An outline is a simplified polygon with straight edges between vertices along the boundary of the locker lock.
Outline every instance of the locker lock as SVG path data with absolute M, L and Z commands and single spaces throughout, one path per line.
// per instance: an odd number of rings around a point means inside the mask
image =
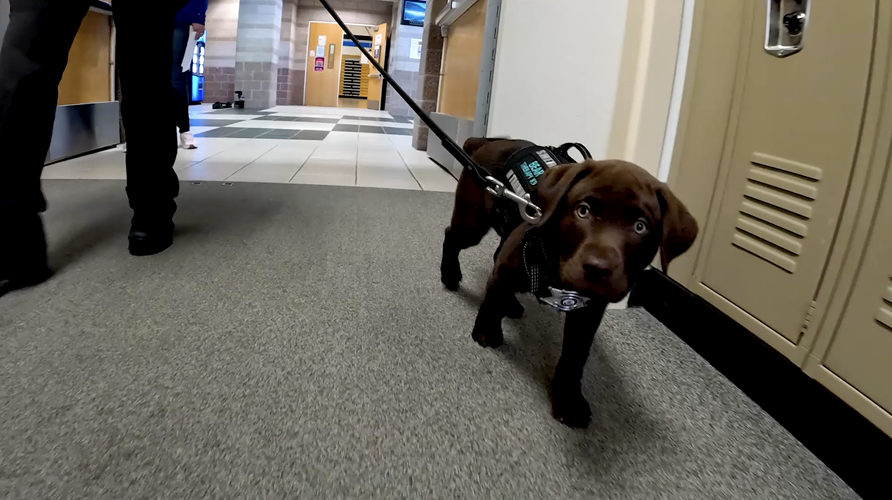
M 784 15 L 782 21 L 790 36 L 797 36 L 801 35 L 805 25 L 806 15 L 803 11 L 794 12 Z

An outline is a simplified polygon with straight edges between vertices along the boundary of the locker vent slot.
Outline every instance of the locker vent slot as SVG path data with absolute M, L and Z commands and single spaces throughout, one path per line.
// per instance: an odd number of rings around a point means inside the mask
M 760 153 L 754 153 L 751 158 L 752 165 L 747 174 L 747 183 L 740 209 L 741 216 L 736 221 L 736 231 L 732 239 L 732 244 L 790 273 L 795 273 L 798 257 L 803 253 L 803 240 L 808 234 L 808 225 L 813 214 L 813 203 L 819 192 L 817 182 L 821 177 L 821 170 L 816 167 Z
M 883 295 L 883 301 L 876 315 L 876 320 L 883 325 L 892 330 L 892 284 L 885 291 Z

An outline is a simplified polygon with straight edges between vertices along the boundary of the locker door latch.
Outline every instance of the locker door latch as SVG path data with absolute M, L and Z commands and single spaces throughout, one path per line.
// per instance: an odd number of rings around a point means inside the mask
M 808 26 L 810 0 L 766 0 L 767 13 L 766 18 L 766 31 L 764 48 L 766 52 L 776 57 L 783 58 L 797 53 L 802 49 L 804 34 Z

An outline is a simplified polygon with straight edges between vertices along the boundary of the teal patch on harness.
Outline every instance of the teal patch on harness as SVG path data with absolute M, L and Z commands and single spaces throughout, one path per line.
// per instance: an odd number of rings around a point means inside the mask
M 544 170 L 538 161 L 534 161 L 530 162 L 524 162 L 520 165 L 520 169 L 526 180 L 530 186 L 535 186 L 538 182 L 538 177 L 544 174 Z

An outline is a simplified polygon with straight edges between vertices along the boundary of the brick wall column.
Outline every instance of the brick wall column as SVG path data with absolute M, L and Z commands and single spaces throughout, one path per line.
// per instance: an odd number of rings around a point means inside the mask
M 437 103 L 443 44 L 443 39 L 440 33 L 440 28 L 433 24 L 433 20 L 445 5 L 445 0 L 427 1 L 425 23 L 422 38 L 422 58 L 420 64 L 418 76 L 418 88 L 416 100 L 421 109 L 429 113 L 435 112 L 437 108 Z M 412 144 L 415 149 L 426 151 L 428 142 L 429 129 L 417 116 L 414 121 L 413 139 Z
M 235 65 L 235 90 L 244 92 L 245 107 L 251 109 L 262 109 L 276 106 L 280 36 L 283 6 L 281 0 L 239 0 L 239 10 Z

